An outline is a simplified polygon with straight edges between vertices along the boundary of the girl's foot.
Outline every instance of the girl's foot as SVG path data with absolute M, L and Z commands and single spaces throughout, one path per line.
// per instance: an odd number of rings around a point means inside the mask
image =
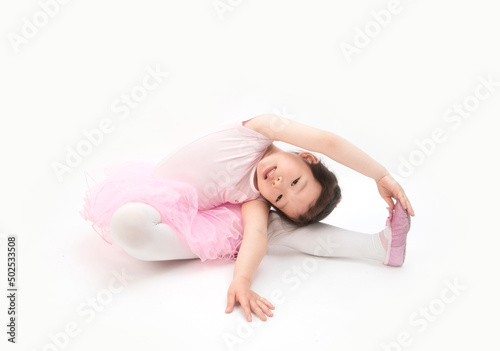
M 395 206 L 394 211 L 389 211 L 389 216 L 386 223 L 386 227 L 383 231 L 379 233 L 382 244 L 387 253 L 383 263 L 390 266 L 400 266 L 404 263 L 405 257 L 407 235 L 410 229 L 411 223 L 410 215 L 402 207 L 401 203 L 397 199 Z

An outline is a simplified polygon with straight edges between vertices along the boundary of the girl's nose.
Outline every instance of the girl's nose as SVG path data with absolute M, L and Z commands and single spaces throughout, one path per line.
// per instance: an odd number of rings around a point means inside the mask
M 276 186 L 281 183 L 282 177 L 283 176 L 279 176 L 274 180 L 273 181 L 272 185 L 275 186 Z

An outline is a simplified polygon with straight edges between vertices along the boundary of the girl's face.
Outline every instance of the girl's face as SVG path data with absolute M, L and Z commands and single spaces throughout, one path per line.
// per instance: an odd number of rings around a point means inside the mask
M 274 151 L 261 159 L 257 165 L 256 176 L 256 186 L 260 193 L 264 197 L 289 217 L 295 219 L 308 212 L 309 208 L 313 206 L 321 193 L 321 185 L 314 177 L 309 167 L 305 162 L 314 163 L 318 163 L 318 159 L 312 154 L 307 152 L 303 152 L 298 155 L 293 153 L 283 151 L 277 148 L 276 149 L 280 151 Z

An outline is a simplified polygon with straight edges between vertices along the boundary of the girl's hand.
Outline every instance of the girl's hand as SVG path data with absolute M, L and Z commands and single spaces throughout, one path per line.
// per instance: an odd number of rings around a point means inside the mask
M 392 176 L 388 174 L 377 181 L 378 190 L 383 199 L 389 204 L 391 211 L 394 209 L 394 203 L 392 198 L 399 199 L 403 208 L 408 211 L 411 216 L 415 216 L 413 209 L 410 202 L 401 186 Z
M 252 321 L 252 310 L 263 321 L 267 321 L 266 315 L 272 318 L 273 314 L 271 310 L 275 308 L 271 303 L 264 298 L 260 296 L 250 289 L 251 282 L 244 278 L 234 278 L 228 290 L 226 313 L 231 313 L 237 300 L 242 307 L 249 323 Z

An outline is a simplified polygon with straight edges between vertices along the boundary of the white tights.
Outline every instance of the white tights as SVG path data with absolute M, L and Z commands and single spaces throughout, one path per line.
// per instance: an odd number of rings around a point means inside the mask
M 129 254 L 138 259 L 148 261 L 155 261 L 199 258 L 190 249 L 176 234 L 171 227 L 161 221 L 160 213 L 153 207 L 144 203 L 132 202 L 120 207 L 112 216 L 110 227 L 111 234 L 115 242 Z M 282 245 L 311 255 L 327 257 L 343 257 L 372 259 L 383 262 L 386 254 L 381 242 L 379 233 L 369 234 L 355 232 L 319 222 L 305 227 L 299 228 L 284 222 L 275 212 L 270 212 L 268 224 L 268 245 Z

